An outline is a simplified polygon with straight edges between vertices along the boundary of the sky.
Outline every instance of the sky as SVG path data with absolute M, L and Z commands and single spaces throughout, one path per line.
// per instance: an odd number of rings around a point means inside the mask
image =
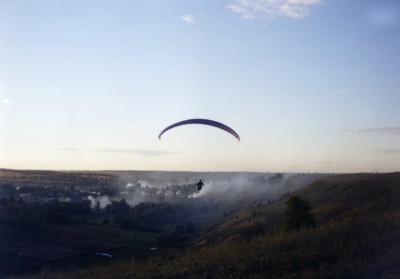
M 299 172 L 383 172 L 400 171 L 400 2 L 396 0 L 189 0 L 104 1 L 76 0 L 1 0 L 0 5 L 0 168 L 68 170 L 134 170 Z M 214 119 L 234 129 L 242 137 L 240 142 L 224 131 L 203 125 L 186 125 L 170 130 L 159 140 L 158 135 L 162 129 L 173 123 L 190 118 Z

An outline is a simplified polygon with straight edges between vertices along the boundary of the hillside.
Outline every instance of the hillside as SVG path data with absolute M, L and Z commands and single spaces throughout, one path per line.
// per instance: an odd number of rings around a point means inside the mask
M 319 179 L 295 192 L 310 199 L 317 222 L 317 228 L 295 232 L 284 232 L 281 227 L 284 215 L 286 197 L 270 204 L 260 204 L 242 211 L 231 214 L 221 221 L 214 223 L 203 229 L 191 248 L 177 255 L 155 256 L 143 263 L 132 260 L 95 268 L 65 273 L 50 273 L 46 271 L 31 278 L 240 278 L 400 278 L 400 214 L 399 210 L 400 192 L 400 172 L 386 174 L 360 174 L 338 175 Z
M 394 213 L 400 209 L 400 173 L 376 174 L 366 174 L 348 174 L 331 176 L 318 179 L 314 182 L 293 193 L 310 198 L 316 220 L 319 226 L 326 225 L 331 222 L 333 223 L 349 221 L 370 217 Z M 233 214 L 221 221 L 213 223 L 204 229 L 201 235 L 194 244 L 199 245 L 221 241 L 227 241 L 241 237 L 251 237 L 255 234 L 263 233 L 280 227 L 284 216 L 285 206 L 285 202 L 288 196 L 284 194 L 278 201 L 270 204 L 258 205 L 254 206 Z

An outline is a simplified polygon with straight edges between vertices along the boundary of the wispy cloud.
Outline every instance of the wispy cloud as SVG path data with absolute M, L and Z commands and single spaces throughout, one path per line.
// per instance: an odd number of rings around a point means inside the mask
M 396 148 L 398 149 L 376 149 L 375 151 L 382 154 L 389 154 L 387 155 L 396 154 L 400 154 L 400 148 Z
M 358 129 L 344 130 L 347 132 L 367 133 L 383 134 L 388 135 L 400 135 L 400 127 L 396 126 L 394 127 L 379 127 L 362 129 Z
M 190 14 L 186 14 L 188 15 L 183 15 L 180 17 L 180 21 L 181 20 L 187 23 L 195 23 L 196 21 L 194 15 Z
M 228 5 L 228 8 L 237 13 L 241 15 L 241 17 L 245 19 L 262 18 L 272 19 L 278 17 L 287 17 L 297 19 L 306 17 L 310 13 L 310 8 L 317 5 L 321 3 L 321 0 L 237 0 L 232 4 Z
M 103 147 L 103 148 L 95 150 L 93 151 L 98 152 L 116 153 L 135 154 L 147 156 L 156 156 L 165 155 L 178 154 L 182 152 L 172 151 L 161 150 L 151 149 L 120 149 L 108 147 Z

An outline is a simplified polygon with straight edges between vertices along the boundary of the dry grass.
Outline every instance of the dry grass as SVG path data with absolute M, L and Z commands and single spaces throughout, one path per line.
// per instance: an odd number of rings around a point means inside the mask
M 224 224 L 215 224 L 205 232 L 207 237 L 214 237 L 219 240 L 211 245 L 191 249 L 179 255 L 154 256 L 145 262 L 139 262 L 134 260 L 114 263 L 104 266 L 64 273 L 44 271 L 37 275 L 24 278 L 38 279 L 51 278 L 57 279 L 78 278 L 208 278 L 369 278 L 400 278 L 400 211 L 398 206 L 400 199 L 400 175 L 396 174 L 380 175 L 351 175 L 322 179 L 303 189 L 299 193 L 306 194 L 311 198 L 319 223 L 316 229 L 286 232 L 276 226 L 276 219 L 268 216 L 262 225 L 265 229 L 264 234 L 245 239 L 238 237 L 238 228 L 250 229 L 271 212 L 278 216 L 279 212 L 274 210 L 282 207 L 276 204 L 269 207 L 257 208 L 263 217 L 249 223 L 249 212 L 244 212 L 237 218 L 231 216 Z
M 128 261 L 95 268 L 65 273 L 53 273 L 45 271 L 38 275 L 25 278 L 39 279 L 52 278 L 58 279 L 75 278 L 219 278 L 383 278 L 387 276 L 400 273 L 398 265 L 400 258 L 400 214 L 395 215 L 390 214 L 361 219 L 356 222 L 348 220 L 330 224 L 316 229 L 290 233 L 286 233 L 282 231 L 274 231 L 247 241 L 243 240 L 225 243 L 216 246 L 204 247 L 197 250 L 190 251 L 180 256 L 169 258 L 154 257 L 146 262 Z

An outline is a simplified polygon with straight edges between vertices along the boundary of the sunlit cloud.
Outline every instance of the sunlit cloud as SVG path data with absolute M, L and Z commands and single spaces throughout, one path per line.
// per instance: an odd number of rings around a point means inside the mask
M 103 147 L 103 148 L 95 150 L 93 151 L 97 152 L 116 153 L 134 154 L 146 156 L 156 156 L 165 155 L 178 154 L 182 152 L 172 151 L 161 150 L 151 149 L 120 149 L 108 147 Z
M 2 103 L 8 105 L 12 103 L 12 101 L 11 100 L 7 98 L 3 98 L 2 101 Z
M 188 14 L 186 15 L 184 15 L 180 17 L 180 21 L 181 20 L 187 23 L 195 23 L 196 21 L 194 15 Z
M 240 14 L 242 18 L 246 19 L 261 18 L 272 19 L 278 17 L 287 17 L 295 19 L 303 18 L 307 16 L 310 12 L 310 8 L 317 5 L 321 3 L 321 0 L 237 0 L 232 4 L 227 7 L 236 13 Z

